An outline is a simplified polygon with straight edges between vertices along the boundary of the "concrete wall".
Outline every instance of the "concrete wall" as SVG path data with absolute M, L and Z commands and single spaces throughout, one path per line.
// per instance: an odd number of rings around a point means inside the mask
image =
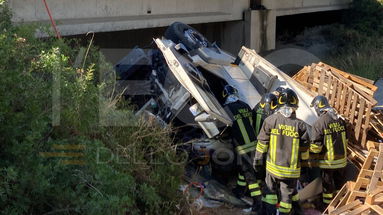
M 249 7 L 249 0 L 46 0 L 62 34 L 67 35 L 83 34 L 90 31 L 99 32 L 117 31 L 135 29 L 149 28 L 166 26 L 175 21 L 180 21 L 189 24 L 217 22 L 243 20 L 243 11 Z M 14 13 L 13 22 L 48 22 L 49 18 L 42 0 L 10 0 L 10 5 Z
M 275 10 L 277 16 L 292 15 L 302 13 L 307 13 L 324 11 L 333 10 L 338 10 L 347 8 L 352 1 L 353 0 L 262 0 L 262 4 L 269 10 Z
M 275 49 L 276 39 L 276 18 L 283 16 L 300 14 L 347 9 L 353 0 L 262 0 L 262 5 L 266 8 L 262 10 L 249 10 L 245 12 L 245 30 L 246 46 L 256 50 L 256 51 L 267 50 L 271 50 Z

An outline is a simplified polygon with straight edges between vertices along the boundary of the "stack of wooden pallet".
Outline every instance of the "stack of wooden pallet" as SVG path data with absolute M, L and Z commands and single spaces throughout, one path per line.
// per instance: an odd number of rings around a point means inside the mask
M 336 215 L 348 215 L 371 214 L 383 214 L 383 184 L 382 180 L 383 160 L 383 144 L 379 144 L 379 151 L 372 147 L 370 149 L 367 157 L 363 165 L 356 181 L 357 182 L 347 182 L 329 205 L 323 214 Z M 374 143 L 376 146 L 378 143 Z
M 320 62 L 320 63 L 305 67 L 293 77 L 298 82 L 307 90 L 316 95 L 322 95 L 327 97 L 331 106 L 335 108 L 339 114 L 343 116 L 349 124 L 348 128 L 350 136 L 349 152 L 351 158 L 358 167 L 362 166 L 368 153 L 367 144 L 368 136 L 368 132 L 372 126 L 371 123 L 375 123 L 376 127 L 380 126 L 382 132 L 380 133 L 383 138 L 383 124 L 377 121 L 372 113 L 372 108 L 378 103 L 373 97 L 374 92 L 378 89 L 373 85 L 373 81 L 357 76 L 346 73 L 328 65 Z M 383 114 L 381 120 L 383 123 Z

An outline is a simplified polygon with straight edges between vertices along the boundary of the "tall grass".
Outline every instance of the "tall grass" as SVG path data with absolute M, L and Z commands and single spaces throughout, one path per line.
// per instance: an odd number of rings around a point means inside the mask
M 84 65 L 77 69 L 73 64 L 80 47 L 73 46 L 77 41 L 58 40 L 54 38 L 39 39 L 34 37 L 35 28 L 31 26 L 13 26 L 10 20 L 11 15 L 4 1 L 0 1 L 0 214 L 174 214 L 179 212 L 183 197 L 177 191 L 183 171 L 168 131 L 134 117 L 129 110 L 123 110 L 133 121 L 138 122 L 134 126 L 120 127 L 114 126 L 104 127 L 99 124 L 99 110 L 114 111 L 117 107 L 120 98 L 113 95 L 105 99 L 106 103 L 100 109 L 100 94 L 107 84 L 97 79 L 97 75 L 104 68 L 109 67 L 95 47 L 91 49 Z M 60 119 L 59 124 L 53 124 L 52 95 L 56 76 L 60 81 L 59 113 Z M 79 154 L 77 158 L 43 156 L 45 152 L 69 152 L 61 147 L 78 144 L 82 148 L 68 151 Z M 84 165 L 72 164 L 66 166 L 65 162 L 81 159 Z
M 347 72 L 374 80 L 383 77 L 383 3 L 379 0 L 354 0 L 353 3 L 352 8 L 344 14 L 343 24 L 330 26 L 325 33 L 330 41 L 337 45 L 332 54 L 327 61 L 331 64 Z

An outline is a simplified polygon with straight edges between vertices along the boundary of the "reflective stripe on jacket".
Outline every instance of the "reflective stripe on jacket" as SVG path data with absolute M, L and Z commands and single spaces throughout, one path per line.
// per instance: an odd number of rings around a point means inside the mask
M 284 117 L 281 113 L 276 113 L 266 118 L 258 136 L 258 141 L 256 155 L 256 160 L 261 160 L 267 154 L 266 170 L 276 177 L 284 179 L 287 178 L 299 178 L 301 169 L 301 160 L 307 160 L 309 155 L 309 138 L 307 128 L 307 124 L 296 118 L 295 114 L 289 118 Z
M 348 142 L 347 138 L 345 122 L 340 118 L 334 119 L 330 113 L 325 113 L 320 116 L 318 120 L 313 124 L 311 137 L 312 141 L 310 145 L 310 151 L 317 154 L 311 162 L 312 166 L 318 166 L 325 169 L 336 169 L 345 167 L 347 164 L 347 146 Z
M 232 103 L 228 103 L 224 108 L 229 110 L 227 111 L 233 120 L 232 131 L 232 138 L 234 139 L 236 146 L 236 151 L 241 155 L 256 151 L 256 136 L 254 132 L 253 123 L 253 117 L 251 109 L 247 104 L 239 100 Z

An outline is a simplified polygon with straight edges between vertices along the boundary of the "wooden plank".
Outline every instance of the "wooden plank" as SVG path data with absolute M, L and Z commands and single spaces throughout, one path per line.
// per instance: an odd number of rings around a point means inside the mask
M 344 205 L 345 205 L 346 201 L 344 200 L 347 200 L 350 194 L 350 188 L 353 186 L 354 182 L 350 182 L 350 181 L 344 184 L 337 194 L 329 204 L 325 211 L 330 212 L 334 211 L 335 209 Z
M 330 98 L 331 96 L 329 103 L 330 101 L 330 105 L 333 107 L 335 107 L 335 100 L 337 93 L 339 83 L 338 80 L 334 79 L 333 80 L 331 85 L 332 85 L 331 95 Z
M 377 151 L 373 150 L 369 151 L 369 153 L 362 167 L 362 170 L 370 170 L 371 165 L 374 159 L 374 155 L 375 155 Z M 360 175 L 362 173 L 358 174 Z M 357 176 L 359 177 L 361 176 Z
M 361 77 L 347 73 L 345 72 L 330 66 L 328 67 L 331 67 L 331 70 L 338 73 L 346 78 L 363 86 L 375 92 L 377 90 L 377 86 L 373 85 L 373 81 L 371 80 L 367 80 Z
M 346 108 L 345 106 L 346 102 L 346 98 L 350 95 L 348 95 L 349 90 L 344 83 L 343 85 L 342 83 L 343 87 L 342 85 L 343 90 L 343 94 L 340 102 L 340 106 L 339 113 L 342 114 L 343 114 Z
M 320 80 L 319 84 L 318 95 L 324 95 L 321 93 L 324 93 L 324 86 L 325 76 L 325 72 L 324 72 L 321 70 L 319 74 L 320 74 Z
M 352 102 L 352 98 L 353 98 L 355 94 L 351 91 L 353 90 L 348 90 L 349 94 L 348 93 L 348 98 L 347 103 L 346 110 L 344 115 L 348 118 L 350 118 L 349 114 L 350 115 L 351 108 L 353 104 Z
M 344 196 L 344 198 L 340 200 L 339 205 L 338 203 L 338 207 L 340 207 L 346 205 L 347 201 L 347 200 L 350 196 L 351 195 L 351 191 L 348 191 Z
M 375 212 L 379 214 L 383 214 L 383 210 L 380 206 L 376 205 L 371 205 L 371 209 L 375 211 Z
M 351 193 L 348 199 L 346 204 L 350 204 L 352 202 L 356 200 L 356 198 L 360 197 L 364 198 L 367 197 L 367 193 L 359 191 L 351 191 Z
M 374 141 L 368 141 L 366 145 L 367 145 L 367 149 L 369 150 L 373 149 L 376 149 L 376 145 Z
M 350 111 L 350 117 L 349 115 L 350 123 L 353 124 L 354 124 L 355 114 L 355 110 L 356 110 L 358 95 L 357 97 L 356 93 L 352 94 L 354 95 L 353 98 L 353 102 L 352 107 Z
M 368 205 L 365 205 L 361 206 L 354 210 L 346 214 L 349 215 L 358 215 L 365 211 L 366 211 L 370 209 L 370 206 Z
M 359 116 L 358 116 L 356 125 L 355 129 L 356 139 L 358 140 L 360 136 L 362 123 L 363 117 L 365 113 L 364 109 L 365 107 L 365 100 L 360 100 Z
M 365 128 L 363 130 L 361 143 L 363 148 L 364 146 L 365 148 L 365 144 L 367 140 L 367 131 L 370 124 L 371 112 L 372 106 L 373 105 L 369 104 L 367 106 L 367 111 L 365 113 L 365 120 L 364 124 Z
M 343 81 L 345 83 L 350 83 L 354 91 L 356 92 L 374 104 L 378 103 L 377 102 L 373 97 L 373 96 L 368 94 L 356 86 L 355 85 L 353 82 L 351 82 L 343 77 L 336 73 L 332 73 L 335 77 L 341 81 Z
M 383 152 L 381 151 L 380 151 L 377 162 L 375 166 L 373 175 L 371 181 L 370 185 L 369 186 L 369 192 L 372 192 L 376 189 L 378 180 L 381 178 L 383 166 Z
M 338 215 L 349 210 L 361 205 L 362 205 L 362 202 L 360 200 L 356 200 L 352 202 L 351 203 L 338 208 L 338 209 L 335 210 L 329 213 L 329 215 Z
M 340 110 L 340 103 L 342 95 L 344 89 L 343 88 L 343 83 L 339 82 L 337 95 L 336 98 L 335 106 L 336 110 Z
M 329 76 L 327 83 L 327 85 L 326 96 L 324 97 L 329 98 L 330 92 L 331 90 L 332 76 Z M 323 73 L 326 74 L 328 73 Z

